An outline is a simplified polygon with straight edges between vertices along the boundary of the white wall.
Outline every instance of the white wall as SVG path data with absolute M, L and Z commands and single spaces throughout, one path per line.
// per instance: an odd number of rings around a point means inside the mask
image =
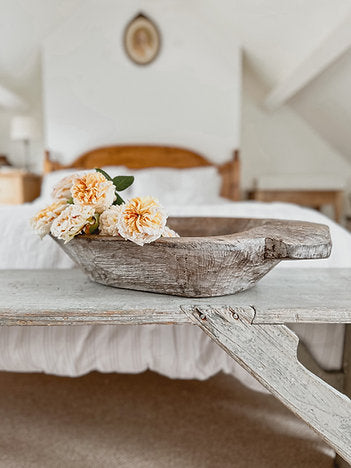
M 222 161 L 229 159 L 233 150 L 239 146 L 240 98 L 240 51 L 233 32 L 213 30 L 202 13 L 201 2 L 172 1 L 156 0 L 131 0 L 127 2 L 105 0 L 102 8 L 100 3 L 93 0 L 85 2 L 83 7 L 46 40 L 43 55 L 44 104 L 46 131 L 46 146 L 56 154 L 61 161 L 69 162 L 81 153 L 100 145 L 135 142 L 146 143 L 161 143 L 185 146 L 201 152 L 213 160 Z M 127 23 L 141 11 L 148 15 L 157 23 L 162 35 L 161 53 L 155 62 L 145 67 L 140 67 L 132 63 L 126 56 L 122 46 L 123 31 Z
M 322 73 L 311 82 L 289 101 L 289 105 L 319 133 L 325 138 L 342 154 L 343 154 L 349 163 L 351 162 L 351 134 L 350 129 L 351 123 L 350 88 L 351 66 L 351 49 L 335 61 Z
M 0 55 L 0 82 L 18 93 L 30 103 L 30 110 L 37 105 L 39 112 L 40 100 L 38 94 L 41 90 L 39 46 L 48 35 L 47 50 L 53 52 L 52 61 L 57 54 L 59 60 L 66 49 L 73 60 L 81 45 L 82 37 L 86 38 L 88 46 L 84 53 L 86 58 L 78 59 L 82 72 L 78 77 L 84 89 L 87 69 L 91 72 L 94 63 L 89 60 L 89 53 L 97 48 L 101 51 L 101 56 L 94 55 L 98 67 L 114 57 L 118 67 L 124 69 L 123 76 L 131 70 L 132 64 L 122 64 L 120 50 L 120 27 L 125 24 L 136 11 L 143 10 L 156 20 L 163 32 L 164 48 L 157 66 L 175 70 L 176 78 L 179 71 L 175 65 L 181 63 L 179 57 L 183 48 L 198 50 L 188 67 L 203 66 L 203 55 L 208 57 L 209 76 L 217 76 L 217 67 L 222 76 L 231 76 L 237 38 L 242 43 L 249 61 L 260 77 L 269 87 L 273 86 L 287 75 L 339 24 L 350 8 L 350 0 L 312 0 L 306 1 L 276 0 L 257 1 L 235 0 L 108 0 L 0 0 L 0 18 L 7 27 L 0 28 L 0 44 L 6 44 Z M 348 67 L 340 69 L 335 78 L 332 69 L 322 80 L 328 82 L 316 93 L 309 86 L 301 98 L 301 106 L 295 108 L 324 137 L 331 133 L 329 141 L 334 144 L 338 143 L 339 151 L 345 152 L 343 142 L 349 144 L 349 137 L 345 139 L 349 114 Z M 244 133 L 254 139 L 245 143 L 248 160 L 257 152 L 254 136 L 258 133 L 274 134 L 275 123 L 283 134 L 290 136 L 290 119 L 264 118 L 257 104 L 257 111 L 263 119 L 259 129 L 252 132 L 253 124 L 244 117 L 250 128 Z M 21 152 L 18 144 L 9 141 L 9 114 L 0 116 L 0 151 L 6 151 L 14 162 L 21 163 Z M 278 158 L 269 156 L 270 150 L 278 155 L 279 149 L 265 141 L 262 161 L 257 157 L 252 159 L 254 165 L 250 171 L 274 169 L 273 163 Z M 55 118 L 59 132 L 66 138 L 66 130 L 70 140 L 76 137 L 75 123 L 67 112 L 57 112 Z M 105 125 L 104 108 L 108 104 L 93 105 L 94 124 Z M 196 137 L 205 146 L 217 152 L 216 137 L 202 137 L 200 131 Z M 312 132 L 310 142 L 307 129 L 304 139 L 305 156 L 308 152 L 308 146 L 315 147 L 316 134 Z M 84 112 L 84 105 L 79 103 L 80 95 L 86 93 L 77 86 L 71 94 Z M 216 122 L 224 121 L 231 125 L 226 118 L 228 109 L 220 109 Z M 95 70 L 98 86 L 105 86 L 109 77 L 103 77 Z M 184 134 L 184 144 L 193 139 L 190 123 Z M 310 167 L 310 162 L 301 157 L 299 161 L 301 171 Z M 93 137 L 94 125 L 90 122 L 87 138 L 94 144 Z M 33 148 L 33 160 L 37 157 L 39 169 L 42 152 Z M 98 35 L 105 37 L 111 48 L 102 47 Z M 106 134 L 115 142 L 114 130 L 107 125 Z M 63 73 L 64 85 L 72 86 L 72 80 Z M 336 121 L 338 116 L 346 117 L 330 126 L 329 114 Z M 154 140 L 155 126 L 146 137 Z M 62 76 L 60 70 L 52 79 L 59 81 Z M 116 106 L 117 96 L 112 95 L 111 106 Z M 169 35 L 173 29 L 178 29 L 180 36 Z M 284 164 L 286 154 L 282 153 L 279 168 Z M 117 71 L 110 80 L 118 83 Z M 96 101 L 98 87 L 91 90 Z M 334 150 L 330 149 L 329 160 L 333 161 Z M 313 163 L 322 161 L 309 155 Z M 149 73 L 146 69 L 143 73 L 149 80 Z M 187 69 L 181 71 L 184 76 L 188 73 Z M 256 107 L 256 96 L 252 104 Z M 204 74 L 201 79 L 209 80 Z M 91 22 L 86 19 L 91 14 Z M 145 135 L 137 135 L 141 140 Z M 55 28 L 64 23 L 59 30 Z M 66 105 L 71 110 L 72 104 Z
M 243 169 L 243 187 L 248 188 L 252 187 L 254 178 L 264 175 L 275 174 L 284 176 L 288 184 L 290 174 L 304 174 L 304 179 L 309 175 L 313 176 L 317 174 L 339 177 L 347 182 L 350 177 L 350 166 L 343 156 L 332 147 L 288 105 L 283 106 L 275 112 L 268 112 L 262 106 L 266 94 L 260 83 L 246 65 L 243 80 L 243 96 L 241 150 Z
M 12 88 L 14 76 L 28 84 L 17 83 L 15 89 L 29 101 L 32 109 L 37 105 L 40 120 L 40 70 L 29 79 L 25 71 L 29 66 L 25 59 L 35 54 L 28 51 L 29 43 L 40 29 L 46 30 L 31 47 L 36 50 L 42 37 L 62 23 L 44 42 L 43 61 L 45 87 L 44 91 L 47 135 L 45 145 L 56 151 L 63 160 L 69 161 L 85 150 L 101 144 L 124 142 L 161 142 L 192 147 L 217 160 L 228 158 L 233 147 L 239 145 L 239 95 L 240 87 L 238 37 L 242 41 L 250 60 L 261 79 L 273 83 L 321 40 L 321 36 L 333 28 L 350 4 L 347 0 L 338 0 L 338 6 L 328 0 L 315 0 L 295 6 L 288 0 L 272 0 L 268 9 L 263 2 L 245 2 L 241 0 L 224 0 L 219 4 L 213 0 L 70 0 L 67 14 L 57 17 L 58 2 L 38 1 L 29 11 L 19 7 L 15 17 L 12 0 L 7 0 L 10 20 L 16 19 L 17 30 L 8 29 L 9 36 L 1 36 L 9 46 L 6 50 L 7 63 L 1 55 L 1 75 L 8 69 L 11 73 L 4 84 Z M 351 165 L 315 131 L 289 105 L 270 115 L 260 107 L 267 91 L 246 69 L 243 77 L 244 83 L 241 147 L 244 188 L 250 187 L 254 177 L 264 174 L 331 173 L 343 176 L 350 173 Z M 121 46 L 122 31 L 128 21 L 141 10 L 157 22 L 162 34 L 163 44 L 160 57 L 149 67 L 139 68 L 127 59 Z M 0 113 L 0 150 L 10 154 L 13 161 L 21 163 L 21 146 L 8 140 L 10 114 Z M 44 5 L 48 10 L 54 5 L 56 10 L 48 17 L 44 15 Z M 38 156 L 38 169 L 42 152 L 40 148 L 32 157 Z M 311 112 L 318 113 L 312 101 Z M 38 25 L 39 12 L 43 14 Z

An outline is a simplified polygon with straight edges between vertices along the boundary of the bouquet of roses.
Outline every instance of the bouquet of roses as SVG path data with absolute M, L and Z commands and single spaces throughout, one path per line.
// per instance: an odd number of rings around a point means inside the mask
M 166 226 L 167 216 L 164 209 L 157 199 L 149 196 L 145 197 L 137 197 L 125 202 L 119 193 L 134 183 L 134 176 L 119 176 L 112 178 L 102 169 L 96 169 L 96 172 L 92 172 L 81 175 L 76 174 L 64 178 L 54 187 L 52 195 L 54 200 L 52 204 L 37 213 L 31 220 L 31 225 L 41 238 L 50 233 L 55 237 L 62 240 L 66 243 L 79 234 L 96 234 L 108 236 L 120 236 L 139 245 L 152 242 L 161 237 L 179 237 L 177 233 Z

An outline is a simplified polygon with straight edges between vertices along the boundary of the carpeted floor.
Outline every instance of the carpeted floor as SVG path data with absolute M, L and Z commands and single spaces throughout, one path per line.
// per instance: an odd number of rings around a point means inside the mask
M 73 467 L 168 468 L 230 467 L 243 468 L 329 468 L 333 466 L 333 451 L 326 447 L 315 434 L 272 397 L 249 390 L 231 377 L 221 374 L 204 382 L 167 379 L 151 372 L 137 375 L 104 374 L 92 373 L 84 377 L 71 379 L 37 374 L 0 373 L 0 468 L 34 467 L 39 468 Z

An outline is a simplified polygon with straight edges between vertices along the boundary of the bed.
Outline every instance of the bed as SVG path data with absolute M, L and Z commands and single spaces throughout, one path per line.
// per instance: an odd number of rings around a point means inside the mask
M 295 262 L 282 262 L 277 268 L 351 267 L 351 235 L 340 226 L 316 211 L 289 204 L 240 201 L 240 164 L 238 152 L 234 152 L 232 160 L 218 166 L 193 151 L 180 148 L 160 146 L 130 146 L 103 147 L 88 152 L 67 166 L 51 160 L 50 155 L 46 153 L 44 164 L 44 183 L 41 197 L 33 203 L 14 207 L 0 207 L 3 230 L 3 235 L 0 247 L 0 268 L 74 268 L 73 264 L 48 236 L 42 242 L 30 230 L 28 220 L 34 213 L 49 201 L 52 185 L 63 176 L 75 171 L 103 167 L 109 170 L 112 175 L 133 173 L 136 177 L 136 182 L 126 197 L 149 193 L 159 197 L 171 216 L 225 216 L 297 219 L 329 224 L 334 245 L 330 259 Z M 251 388 L 262 390 L 261 386 L 197 328 L 188 325 L 163 327 L 149 325 L 116 327 L 102 326 L 55 327 L 1 327 L 0 332 L 0 369 L 10 371 L 33 371 L 50 373 L 58 375 L 77 376 L 91 371 L 136 373 L 150 369 L 171 378 L 188 378 L 205 379 L 221 371 L 232 374 Z M 316 360 L 323 368 L 333 372 L 342 367 L 344 325 L 301 325 L 293 327 Z

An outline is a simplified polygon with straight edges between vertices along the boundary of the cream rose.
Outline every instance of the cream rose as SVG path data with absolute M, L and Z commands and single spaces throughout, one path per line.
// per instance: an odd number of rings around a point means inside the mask
M 171 229 L 167 226 L 166 225 L 162 233 L 162 237 L 180 237 L 178 233 Z
M 64 178 L 55 185 L 52 192 L 52 197 L 57 200 L 58 199 L 64 199 L 68 200 L 72 197 L 71 193 L 71 189 L 74 184 L 79 177 L 79 175 L 78 174 L 74 174 Z
M 53 221 L 51 228 L 51 234 L 55 237 L 64 240 L 66 244 L 74 237 L 83 231 L 86 226 L 95 224 L 96 221 L 94 216 L 95 212 L 94 208 L 90 206 L 68 205 L 66 209 Z
M 121 206 L 117 206 L 113 205 L 108 209 L 103 212 L 100 216 L 99 223 L 99 230 L 101 235 L 112 236 L 119 236 L 118 227 L 118 218 L 121 211 Z
M 47 207 L 38 212 L 30 221 L 30 223 L 35 232 L 42 238 L 49 233 L 53 222 L 62 212 L 67 206 L 67 201 L 62 199 L 54 202 Z
M 120 206 L 120 213 L 118 219 L 118 230 L 120 235 L 126 239 L 130 240 L 139 245 L 152 242 L 159 238 L 163 233 L 167 220 L 167 216 L 163 208 L 158 201 L 158 200 L 151 197 L 137 197 Z
M 112 181 L 108 181 L 103 174 L 97 172 L 93 173 L 89 173 L 77 178 L 71 189 L 71 193 L 74 204 L 82 206 L 89 206 L 94 208 L 97 213 L 101 213 L 110 207 L 116 198 L 115 191 L 115 187 Z

